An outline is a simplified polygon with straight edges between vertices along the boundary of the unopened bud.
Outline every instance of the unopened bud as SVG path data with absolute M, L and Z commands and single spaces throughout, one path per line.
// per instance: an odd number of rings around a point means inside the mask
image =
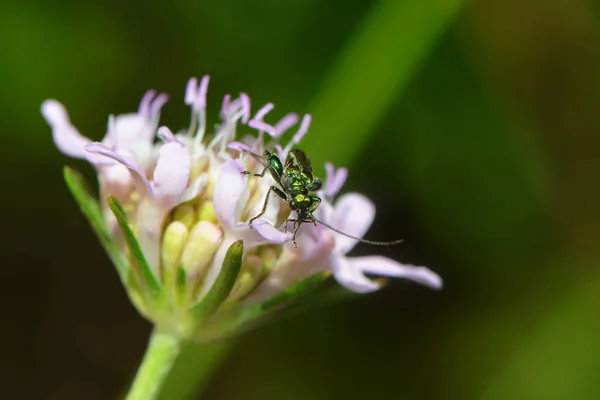
M 216 224 L 206 221 L 199 221 L 192 229 L 189 234 L 187 242 L 183 250 L 181 258 L 181 263 L 186 271 L 188 276 L 194 279 L 198 279 L 203 275 L 215 252 L 219 246 L 222 238 L 222 232 Z
M 187 240 L 189 231 L 186 225 L 183 222 L 175 221 L 168 225 L 163 235 L 161 257 L 162 265 L 164 270 L 174 271 L 179 266 L 181 254 Z
M 174 210 L 173 219 L 182 223 L 189 229 L 192 227 L 196 220 L 196 215 L 194 209 L 190 204 L 184 204 L 179 206 Z
M 217 222 L 217 219 L 215 211 L 213 202 L 211 201 L 204 201 L 200 206 L 198 209 L 198 220 L 202 221 Z

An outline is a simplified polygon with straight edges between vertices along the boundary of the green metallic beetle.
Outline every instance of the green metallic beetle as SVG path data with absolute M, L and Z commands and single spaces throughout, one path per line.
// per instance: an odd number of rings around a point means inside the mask
M 318 219 L 313 214 L 321 202 L 321 198 L 311 193 L 321 189 L 323 183 L 320 179 L 313 176 L 310 160 L 302 150 L 293 149 L 288 153 L 284 166 L 277 155 L 268 151 L 264 152 L 264 158 L 251 151 L 243 150 L 263 164 L 264 168 L 261 173 L 255 173 L 243 170 L 242 174 L 263 177 L 268 170 L 279 187 L 271 186 L 265 199 L 261 212 L 248 221 L 251 228 L 254 221 L 262 216 L 266 210 L 271 192 L 275 193 L 278 197 L 287 202 L 291 209 L 297 212 L 297 219 L 288 219 L 288 222 L 294 222 L 293 237 L 292 242 L 297 248 L 296 239 L 297 233 L 301 224 L 307 222 L 321 224 L 338 233 L 364 243 L 375 245 L 394 245 L 403 241 L 379 242 L 362 239 L 349 235 Z

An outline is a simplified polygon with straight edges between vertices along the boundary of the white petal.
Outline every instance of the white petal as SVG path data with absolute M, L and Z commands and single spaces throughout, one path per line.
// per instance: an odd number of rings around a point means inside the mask
M 201 190 L 205 187 L 208 180 L 208 173 L 203 173 L 196 178 L 188 187 L 182 195 L 179 201 L 182 203 L 189 201 L 197 197 Z
M 146 118 L 139 114 L 133 113 L 129 113 L 116 116 L 112 125 L 109 134 L 115 146 L 115 150 L 120 153 L 129 153 L 137 141 L 152 141 L 155 133 L 152 123 Z
M 349 264 L 356 269 L 366 273 L 397 278 L 405 278 L 436 289 L 442 288 L 442 279 L 438 274 L 425 267 L 402 264 L 394 260 L 380 256 L 368 256 L 364 257 L 353 257 L 347 258 Z
M 229 160 L 223 166 L 219 174 L 214 188 L 213 201 L 215 208 L 215 212 L 217 217 L 225 229 L 233 229 L 238 221 L 236 219 L 237 206 L 241 196 L 245 189 L 247 178 L 242 173 L 245 169 L 244 165 L 240 162 L 236 160 Z
M 91 140 L 81 135 L 77 129 L 71 124 L 66 110 L 60 102 L 51 99 L 43 102 L 41 108 L 41 112 L 48 124 L 52 127 L 53 139 L 58 149 L 65 155 L 76 158 L 87 158 L 87 153 L 84 148 L 87 144 L 91 143 Z
M 187 187 L 190 173 L 190 154 L 182 144 L 175 142 L 164 144 L 160 149 L 160 153 L 154 173 L 153 184 L 154 197 L 158 203 L 167 208 L 171 208 L 177 204 Z
M 281 206 L 283 201 L 274 193 L 270 191 L 270 184 L 271 180 L 270 177 L 265 176 L 264 178 L 253 178 L 262 180 L 256 182 L 257 184 L 255 191 L 252 196 L 252 203 L 250 208 L 248 208 L 248 215 L 251 217 L 258 215 L 262 210 L 267 195 L 269 195 L 269 200 L 264 214 L 260 218 L 260 220 L 267 221 L 272 225 L 276 224 Z
M 317 258 L 308 262 L 295 256 L 294 252 L 288 251 L 282 254 L 277 261 L 272 271 L 250 294 L 248 298 L 244 300 L 244 304 L 255 304 L 260 303 L 287 289 L 299 281 L 316 273 L 328 270 L 327 258 Z
M 266 242 L 274 244 L 280 244 L 284 242 L 292 240 L 292 234 L 288 232 L 286 233 L 280 231 L 267 221 L 257 220 L 253 223 L 253 227 L 251 229 L 255 230 Z M 245 225 L 249 228 L 248 224 L 241 224 L 242 226 L 238 225 L 238 229 L 245 229 Z
M 102 187 L 103 193 L 117 197 L 122 204 L 129 200 L 129 196 L 133 187 L 134 183 L 132 175 L 127 167 L 119 163 L 114 163 L 113 165 L 103 166 L 99 166 L 99 179 Z
M 349 193 L 340 197 L 334 206 L 334 210 L 328 221 L 332 226 L 343 232 L 355 237 L 362 238 L 374 220 L 375 212 L 375 206 L 370 200 L 361 194 L 353 193 Z M 350 251 L 356 245 L 357 241 L 337 233 L 336 238 L 336 248 L 344 254 Z
M 379 289 L 379 285 L 364 276 L 363 272 L 354 264 L 350 263 L 347 258 L 333 254 L 330 258 L 331 266 L 334 277 L 341 285 L 354 292 L 363 293 L 371 292 Z
M 131 157 L 118 154 L 100 143 L 95 142 L 85 146 L 85 150 L 91 153 L 102 155 L 114 160 L 128 168 L 140 193 L 152 194 L 152 188 L 145 175 L 143 168 Z

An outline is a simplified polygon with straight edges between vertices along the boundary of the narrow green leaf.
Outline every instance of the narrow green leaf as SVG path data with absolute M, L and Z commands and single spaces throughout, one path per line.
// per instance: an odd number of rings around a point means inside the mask
M 382 0 L 375 3 L 371 11 L 342 51 L 325 80 L 323 87 L 309 108 L 315 122 L 302 145 L 316 159 L 327 160 L 348 165 L 364 148 L 369 136 L 390 110 L 394 100 L 401 94 L 420 63 L 450 23 L 465 0 L 423 0 L 419 1 L 403 0 Z
M 191 310 L 200 321 L 204 321 L 214 313 L 225 300 L 233 288 L 242 265 L 243 247 L 243 240 L 238 240 L 230 246 L 224 258 L 220 273 L 209 291 L 204 298 L 195 306 Z
M 114 265 L 122 282 L 126 287 L 127 278 L 130 272 L 130 268 L 125 257 L 118 248 L 110 236 L 106 226 L 103 214 L 98 201 L 89 193 L 84 178 L 76 171 L 69 167 L 64 167 L 63 173 L 66 184 L 84 215 L 88 220 L 91 226 Z
M 151 269 L 128 222 L 126 214 L 119 201 L 113 196 L 108 196 L 108 204 L 116 218 L 124 236 L 126 242 L 130 250 L 134 260 L 134 272 L 140 284 L 141 288 L 144 293 L 148 293 L 153 300 L 162 298 L 163 294 L 162 288 L 156 276 Z

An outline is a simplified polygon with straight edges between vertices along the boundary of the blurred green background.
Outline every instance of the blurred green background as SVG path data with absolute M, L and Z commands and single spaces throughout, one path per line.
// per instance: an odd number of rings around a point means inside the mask
M 3 308 L 0 397 L 8 399 L 113 399 L 130 379 L 144 351 L 150 327 L 131 307 L 114 271 L 62 181 L 62 165 L 72 165 L 94 180 L 91 167 L 60 155 L 39 112 L 40 102 L 50 97 L 62 100 L 80 131 L 97 140 L 104 135 L 108 114 L 134 111 L 146 88 L 172 94 L 161 122 L 175 129 L 186 126 L 190 115 L 182 100 L 187 78 L 210 73 L 209 114 L 216 118 L 223 93 L 248 92 L 255 108 L 268 101 L 276 103 L 275 117 L 290 111 L 314 113 L 312 131 L 302 146 L 320 168 L 328 160 L 351 169 L 345 191 L 362 191 L 378 204 L 378 217 L 368 236 L 375 239 L 404 237 L 405 243 L 393 248 L 357 247 L 354 254 L 384 254 L 405 262 L 429 266 L 443 276 L 446 288 L 439 293 L 399 280 L 377 293 L 329 306 L 247 334 L 233 348 L 203 392 L 206 399 L 600 399 L 600 363 L 600 147 L 600 2 L 579 0 L 421 0 L 189 1 L 172 3 L 110 0 L 99 3 L 29 0 L 0 4 L 0 73 L 2 221 L 1 303 Z M 192 374 L 201 367 L 193 358 L 181 369 Z

